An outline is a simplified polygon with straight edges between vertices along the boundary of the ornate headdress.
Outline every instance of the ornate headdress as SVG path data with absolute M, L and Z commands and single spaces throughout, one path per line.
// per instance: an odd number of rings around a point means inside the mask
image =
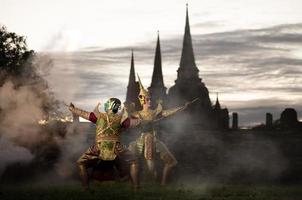
M 115 98 L 111 98 L 104 104 L 104 108 L 107 113 L 110 110 L 112 110 L 113 113 L 117 113 L 121 106 L 121 101 L 119 99 Z
M 146 98 L 149 98 L 150 100 L 151 97 L 148 91 L 145 89 L 144 88 L 141 82 L 139 75 L 136 76 L 138 76 L 139 86 L 140 90 L 139 95 L 138 97 L 141 104 L 141 105 L 145 104 Z

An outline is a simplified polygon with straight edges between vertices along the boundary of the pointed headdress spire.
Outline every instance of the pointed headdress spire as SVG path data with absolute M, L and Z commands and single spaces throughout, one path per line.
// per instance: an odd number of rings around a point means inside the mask
M 149 93 L 144 87 L 141 82 L 139 75 L 137 74 L 139 85 L 140 90 L 139 95 L 139 97 L 140 101 L 144 100 L 145 96 L 146 97 L 150 98 L 150 94 Z

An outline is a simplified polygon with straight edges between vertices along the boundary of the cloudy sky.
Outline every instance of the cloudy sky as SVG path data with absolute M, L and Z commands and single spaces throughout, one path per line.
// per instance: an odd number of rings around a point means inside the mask
M 200 71 L 200 76 L 210 91 L 210 97 L 214 101 L 216 92 L 219 92 L 219 97 L 222 105 L 227 106 L 231 112 L 238 112 L 241 126 L 264 122 L 266 112 L 272 112 L 275 119 L 279 117 L 282 110 L 286 107 L 295 107 L 301 119 L 302 117 L 302 1 L 298 0 L 206 0 L 167 0 L 163 1 L 155 0 L 151 1 L 137 0 L 104 1 L 100 0 L 79 1 L 71 0 L 29 0 L 25 1 L 9 0 L 0 0 L 0 24 L 4 24 L 10 30 L 26 36 L 29 47 L 41 53 L 49 55 L 53 60 L 54 65 L 48 77 L 50 85 L 59 98 L 67 102 L 71 101 L 87 109 L 92 109 L 98 101 L 104 101 L 107 97 L 116 96 L 124 100 L 129 73 L 130 61 L 130 49 L 134 49 L 136 70 L 141 76 L 145 85 L 149 87 L 152 71 L 157 30 L 160 30 L 164 78 L 165 84 L 168 88 L 173 86 L 180 58 L 185 19 L 185 4 L 189 2 L 189 12 L 196 62 Z

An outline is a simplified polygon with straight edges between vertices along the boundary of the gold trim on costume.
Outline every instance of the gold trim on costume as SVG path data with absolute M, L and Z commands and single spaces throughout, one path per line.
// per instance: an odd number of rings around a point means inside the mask
M 164 110 L 162 111 L 162 115 L 163 117 L 167 117 L 171 115 L 176 114 L 176 113 L 181 111 L 185 109 L 187 106 L 185 105 L 186 106 L 182 106 L 166 110 Z
M 70 106 L 69 109 L 71 112 L 87 120 L 89 120 L 89 118 L 90 112 L 88 112 L 79 108 Z
M 116 146 L 117 140 L 104 140 L 97 144 L 100 151 L 99 158 L 102 160 L 108 160 L 106 161 L 114 160 L 116 157 L 117 156 L 115 152 L 115 148 Z

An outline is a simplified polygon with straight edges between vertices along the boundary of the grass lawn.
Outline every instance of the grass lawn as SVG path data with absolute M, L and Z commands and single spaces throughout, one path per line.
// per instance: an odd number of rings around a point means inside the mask
M 179 186 L 175 187 L 171 186 L 162 187 L 154 184 L 144 184 L 139 192 L 134 194 L 127 183 L 103 183 L 101 184 L 93 184 L 91 187 L 91 191 L 87 192 L 82 192 L 80 184 L 72 184 L 56 186 L 34 185 L 0 185 L 0 199 L 3 200 L 9 199 L 13 200 L 32 199 L 37 199 L 41 200 L 48 199 L 56 200 L 63 199 L 73 200 L 82 199 L 96 199 L 101 200 L 105 199 L 112 200 L 121 199 L 125 200 L 130 199 L 142 199 L 153 200 L 158 199 L 165 200 L 163 199 L 172 200 L 182 199 L 203 200 L 237 200 L 241 199 L 246 200 L 298 200 L 302 199 L 302 186 L 257 186 L 235 185 L 197 186 L 184 188 Z

